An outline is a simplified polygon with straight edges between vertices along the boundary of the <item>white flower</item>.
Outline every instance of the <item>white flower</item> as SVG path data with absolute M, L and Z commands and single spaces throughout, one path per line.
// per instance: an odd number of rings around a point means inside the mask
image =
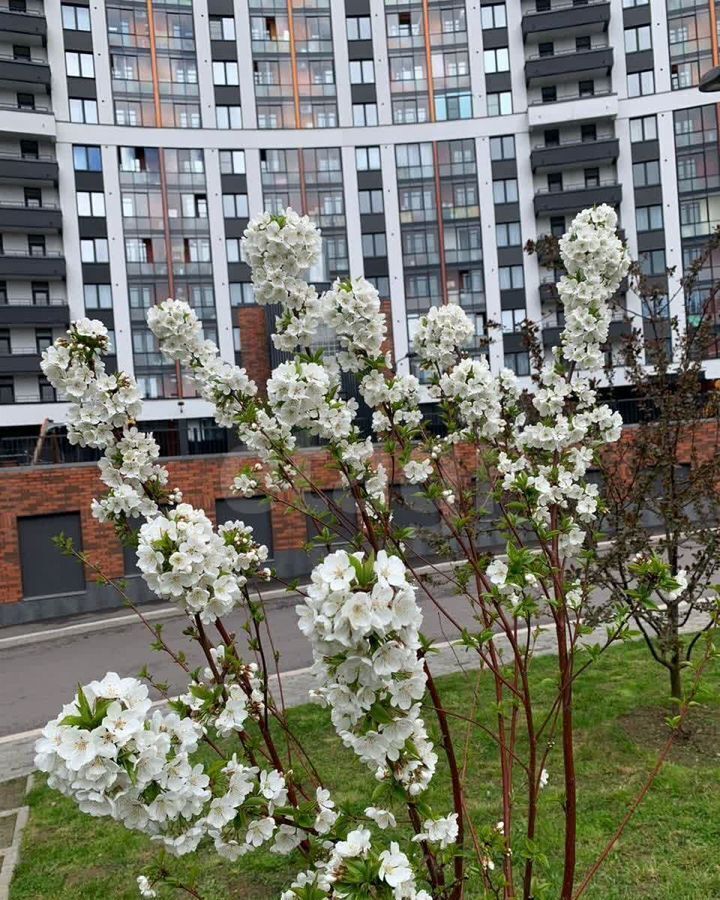
M 391 842 L 389 850 L 382 851 L 379 855 L 380 864 L 378 876 L 392 887 L 395 888 L 405 884 L 405 883 L 414 881 L 413 873 L 407 856 L 399 850 L 399 846 L 397 842 Z
M 426 315 L 420 318 L 413 340 L 413 346 L 421 362 L 426 366 L 435 365 L 442 370 L 447 369 L 457 361 L 462 350 L 470 343 L 475 333 L 474 326 L 461 307 L 454 304 L 444 304 L 430 309 Z
M 339 841 L 335 846 L 335 852 L 342 858 L 353 858 L 364 855 L 370 850 L 371 844 L 371 836 L 369 830 L 361 827 L 348 833 L 344 841 Z
M 366 816 L 374 821 L 380 829 L 384 830 L 388 828 L 395 828 L 397 823 L 394 815 L 389 811 L 382 809 L 373 807 L 369 807 L 364 810 Z
M 145 876 L 142 875 L 137 877 L 137 884 L 141 897 L 146 898 L 153 898 L 157 897 L 157 893 L 151 886 L 149 879 Z
M 423 483 L 428 480 L 432 474 L 433 469 L 432 462 L 428 459 L 420 461 L 412 460 L 403 466 L 403 472 L 408 482 L 415 484 Z
M 539 781 L 539 786 L 542 790 L 547 784 L 549 779 L 549 775 L 547 769 L 543 768 L 540 774 Z
M 445 817 L 433 820 L 426 820 L 423 824 L 424 831 L 412 838 L 414 842 L 418 842 L 422 840 L 426 840 L 431 843 L 437 843 L 443 849 L 454 843 L 457 838 L 458 832 L 458 818 L 457 813 L 452 813 Z

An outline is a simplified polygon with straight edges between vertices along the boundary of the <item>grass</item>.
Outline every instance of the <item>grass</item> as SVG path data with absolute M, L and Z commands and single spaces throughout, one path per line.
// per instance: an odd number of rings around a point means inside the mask
M 720 897 L 720 742 L 711 741 L 703 755 L 679 753 L 664 767 L 651 792 L 587 895 L 588 900 L 712 900 Z M 643 783 L 656 758 L 657 727 L 645 747 L 638 737 L 633 740 L 624 724 L 636 709 L 647 717 L 647 707 L 654 707 L 661 718 L 668 694 L 664 675 L 639 645 L 628 645 L 608 651 L 577 683 L 577 754 L 579 793 L 579 873 L 585 871 L 613 831 Z M 135 877 L 156 852 L 148 840 L 107 820 L 89 818 L 39 780 L 27 801 L 32 809 L 19 864 L 10 890 L 10 900 L 137 900 Z M 187 883 L 192 883 L 205 900 L 262 900 L 276 896 L 302 866 L 301 859 L 284 860 L 268 853 L 256 853 L 230 865 L 208 851 L 191 858 L 173 861 L 173 870 Z M 330 729 L 326 712 L 311 705 L 290 711 L 291 721 L 311 750 L 325 781 L 344 800 L 360 810 L 368 803 L 366 775 L 354 758 L 342 747 Z M 544 876 L 552 886 L 548 896 L 556 898 L 562 837 L 560 748 L 550 756 L 548 785 L 542 793 L 540 843 L 551 864 Z M 473 762 L 468 794 L 476 823 L 489 824 L 501 818 L 492 742 L 478 730 L 473 737 Z M 453 674 L 438 681 L 448 707 L 468 716 L 475 679 Z M 537 658 L 534 667 L 535 690 L 546 701 L 552 694 L 553 659 Z M 446 811 L 449 790 L 442 767 L 431 789 L 436 811 Z M 479 681 L 479 719 L 491 725 L 491 702 L 487 675 Z M 717 732 L 719 707 L 713 706 L 702 716 L 705 725 L 710 717 Z M 720 673 L 713 671 L 708 680 L 718 688 Z M 456 719 L 458 737 L 462 741 L 465 727 Z M 479 896 L 471 887 L 467 896 Z

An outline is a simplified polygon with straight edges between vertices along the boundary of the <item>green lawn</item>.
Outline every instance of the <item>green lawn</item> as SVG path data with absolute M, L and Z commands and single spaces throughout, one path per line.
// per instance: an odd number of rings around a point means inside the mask
M 720 744 L 720 707 L 712 706 L 702 714 L 703 742 L 699 749 L 682 749 L 664 769 L 640 811 L 586 897 L 596 900 L 717 900 L 720 896 Z M 636 710 L 654 706 L 660 719 L 667 691 L 664 675 L 638 644 L 611 650 L 579 680 L 577 690 L 577 729 L 580 823 L 579 872 L 586 868 L 615 827 L 654 763 L 661 729 L 656 728 L 653 740 L 630 739 L 624 718 Z M 138 900 L 134 877 L 155 852 L 149 841 L 106 820 L 92 819 L 79 813 L 71 802 L 51 791 L 40 780 L 30 796 L 31 818 L 24 836 L 21 859 L 11 887 L 10 900 L 90 900 Z M 207 900 L 274 898 L 302 864 L 300 859 L 283 860 L 268 853 L 257 853 L 230 865 L 208 852 L 189 860 L 173 861 L 173 868 Z M 310 705 L 291 711 L 291 719 L 315 754 L 321 774 L 338 795 L 361 810 L 367 803 L 367 775 L 331 733 L 326 712 Z M 476 730 L 470 799 L 477 823 L 495 823 L 500 817 L 494 757 L 489 740 Z M 561 837 L 561 768 L 557 749 L 548 766 L 550 779 L 541 799 L 542 828 L 539 841 L 552 864 L 545 878 L 556 885 Z M 455 674 L 439 681 L 448 707 L 468 715 L 473 684 Z M 534 670 L 537 689 L 548 698 L 551 692 L 552 659 L 537 659 Z M 446 811 L 447 786 L 442 769 L 431 790 L 437 812 Z M 489 675 L 480 679 L 480 718 L 490 724 Z M 714 671 L 709 678 L 715 688 L 720 684 L 720 673 Z M 633 734 L 644 734 L 643 728 L 633 728 Z

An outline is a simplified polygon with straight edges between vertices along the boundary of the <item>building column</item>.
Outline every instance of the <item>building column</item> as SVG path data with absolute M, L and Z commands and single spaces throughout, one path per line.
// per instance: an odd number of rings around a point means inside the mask
M 654 63 L 655 93 L 663 93 L 671 91 L 671 73 L 668 34 L 667 9 L 666 2 L 656 2 L 651 5 L 651 27 Z M 716 0 L 710 0 L 713 4 Z
M 210 237 L 218 342 L 221 359 L 234 363 L 235 358 L 233 336 L 232 312 L 230 302 L 228 266 L 225 241 L 224 218 L 222 200 L 222 184 L 219 166 L 219 150 L 207 148 L 204 152 L 207 201 L 208 205 L 208 220 L 210 227 Z
M 254 86 L 253 63 L 250 24 L 250 14 L 247 0 L 234 0 L 234 10 L 239 73 L 243 128 L 248 129 L 257 129 L 257 117 Z
M 390 87 L 388 53 L 385 17 L 385 8 L 383 0 L 369 0 L 371 19 L 373 50 L 376 84 L 376 100 L 378 112 L 378 124 L 383 125 L 392 124 L 392 104 Z
M 483 60 L 483 38 L 480 0 L 466 0 L 466 14 L 470 75 L 473 113 L 475 117 L 482 117 L 487 115 L 485 92 L 485 78 Z
M 128 284 L 126 264 L 121 197 L 117 150 L 116 145 L 102 145 L 102 158 L 111 282 L 118 369 L 133 373 L 132 329 L 130 317 Z M 71 269 L 68 265 L 68 287 Z
M 107 27 L 105 3 L 98 3 L 90 6 L 90 14 L 94 55 L 95 79 L 98 109 L 98 119 L 100 124 L 114 124 L 114 107 L 112 89 L 111 63 Z
M 60 208 L 68 213 L 63 215 L 63 230 L 62 234 L 63 248 L 66 261 L 66 292 L 71 321 L 85 316 L 83 280 L 80 252 L 79 221 L 78 223 L 73 158 L 73 149 L 70 143 L 58 142 L 55 147 L 56 157 L 60 174 L 58 190 Z
M 525 77 L 525 49 L 522 28 L 522 16 L 521 3 L 511 2 L 506 4 L 507 29 L 513 104 L 513 112 L 523 112 L 527 110 L 527 91 Z
M 338 115 L 337 120 L 339 127 L 349 127 L 353 125 L 352 112 L 352 100 L 349 69 L 349 61 L 344 4 L 339 4 L 335 6 L 331 4 L 330 10 L 333 47 L 333 56 L 335 79 L 337 111 Z
M 632 161 L 632 145 L 630 139 L 630 130 L 629 119 L 625 118 L 615 120 L 615 133 L 619 143 L 619 153 L 617 163 L 618 182 L 623 185 L 623 193 L 620 211 L 620 224 L 625 233 L 628 252 L 633 260 L 638 260 L 638 248 Z M 628 291 L 626 299 L 626 308 L 631 320 L 631 328 L 642 330 L 643 326 L 641 300 L 635 292 Z
M 386 228 L 386 241 L 387 245 L 394 357 L 398 372 L 409 373 L 409 345 L 404 283 L 404 273 L 402 261 L 402 249 L 396 167 L 395 162 L 395 149 L 393 144 L 383 144 L 380 149 L 383 178 L 383 192 Z
M 486 310 L 486 321 L 501 324 L 501 309 L 493 195 L 492 165 L 490 153 L 489 136 L 475 138 L 476 156 L 476 164 L 479 182 L 479 196 L 481 200 L 481 222 L 483 253 L 483 264 Z M 493 372 L 498 372 L 504 365 L 503 337 L 501 327 L 488 329 L 489 344 L 488 349 L 489 362 Z
M 208 129 L 216 127 L 216 119 L 214 97 L 214 88 L 212 72 L 212 56 L 209 32 L 209 17 L 207 0 L 194 0 L 193 5 L 195 32 L 195 47 L 198 76 L 199 94 L 202 127 Z
M 537 236 L 537 228 L 534 204 L 534 179 L 530 161 L 531 147 L 531 139 L 528 131 L 515 133 L 515 150 L 519 200 L 520 225 L 523 244 L 529 239 L 535 240 Z M 530 255 L 523 252 L 523 264 L 526 300 L 526 317 L 541 326 L 542 314 L 540 295 L 540 270 L 536 254 Z
M 625 52 L 624 21 L 622 0 L 610 0 L 610 20 L 608 28 L 608 45 L 614 48 L 613 64 L 611 76 L 612 91 L 621 99 L 627 98 L 627 76 Z M 664 6 L 665 0 L 657 0 Z
M 348 247 L 349 273 L 352 278 L 364 274 L 364 262 L 362 248 L 362 237 L 360 216 L 355 151 L 355 146 L 343 146 L 341 150 L 344 192 L 344 199 Z
M 60 0 L 45 0 L 44 9 L 47 26 L 47 55 L 50 68 L 51 84 L 51 94 L 47 102 L 52 108 L 56 120 L 69 121 L 69 110 L 66 71 L 65 63 L 61 5 Z
M 677 182 L 674 123 L 674 114 L 670 111 L 657 114 L 657 128 L 660 151 L 660 170 L 663 198 L 663 211 L 667 268 L 674 269 L 673 275 L 668 276 L 668 296 L 670 300 L 670 317 L 677 317 L 679 331 L 684 334 L 686 326 L 686 308 L 684 292 L 681 285 L 683 270 L 682 241 L 680 226 L 680 215 Z

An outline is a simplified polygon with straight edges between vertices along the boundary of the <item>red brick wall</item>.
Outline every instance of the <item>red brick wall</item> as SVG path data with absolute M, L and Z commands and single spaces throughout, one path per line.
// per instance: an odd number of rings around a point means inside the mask
M 246 370 L 249 377 L 255 381 L 262 390 L 270 375 L 269 339 L 267 333 L 265 308 L 257 305 L 235 308 L 236 322 L 240 329 L 241 341 L 242 365 Z
M 91 500 L 104 492 L 95 463 L 77 465 L 0 468 L 0 602 L 11 603 L 21 599 L 22 593 L 17 517 L 68 512 L 80 512 L 83 537 L 83 548 L 108 577 L 121 577 L 124 573 L 122 549 L 110 526 L 102 524 L 92 517 L 90 509 Z M 232 496 L 229 487 L 240 466 L 256 460 L 245 453 L 169 460 L 170 484 L 181 488 L 187 501 L 204 510 L 214 520 L 216 499 Z M 302 549 L 306 541 L 305 515 L 276 502 L 271 508 L 274 547 L 278 550 Z M 315 485 L 323 489 L 339 487 L 339 474 L 325 465 L 325 454 L 320 448 L 299 452 L 295 460 Z M 686 439 L 681 455 L 686 462 L 717 452 L 720 430 L 715 422 L 708 421 Z M 474 467 L 474 448 L 466 446 L 458 448 L 458 477 L 471 477 Z M 628 427 L 615 451 L 622 466 L 623 447 L 632 442 L 634 430 Z M 388 472 L 392 472 L 390 460 L 384 459 Z M 92 573 L 87 573 L 88 582 L 92 580 Z

